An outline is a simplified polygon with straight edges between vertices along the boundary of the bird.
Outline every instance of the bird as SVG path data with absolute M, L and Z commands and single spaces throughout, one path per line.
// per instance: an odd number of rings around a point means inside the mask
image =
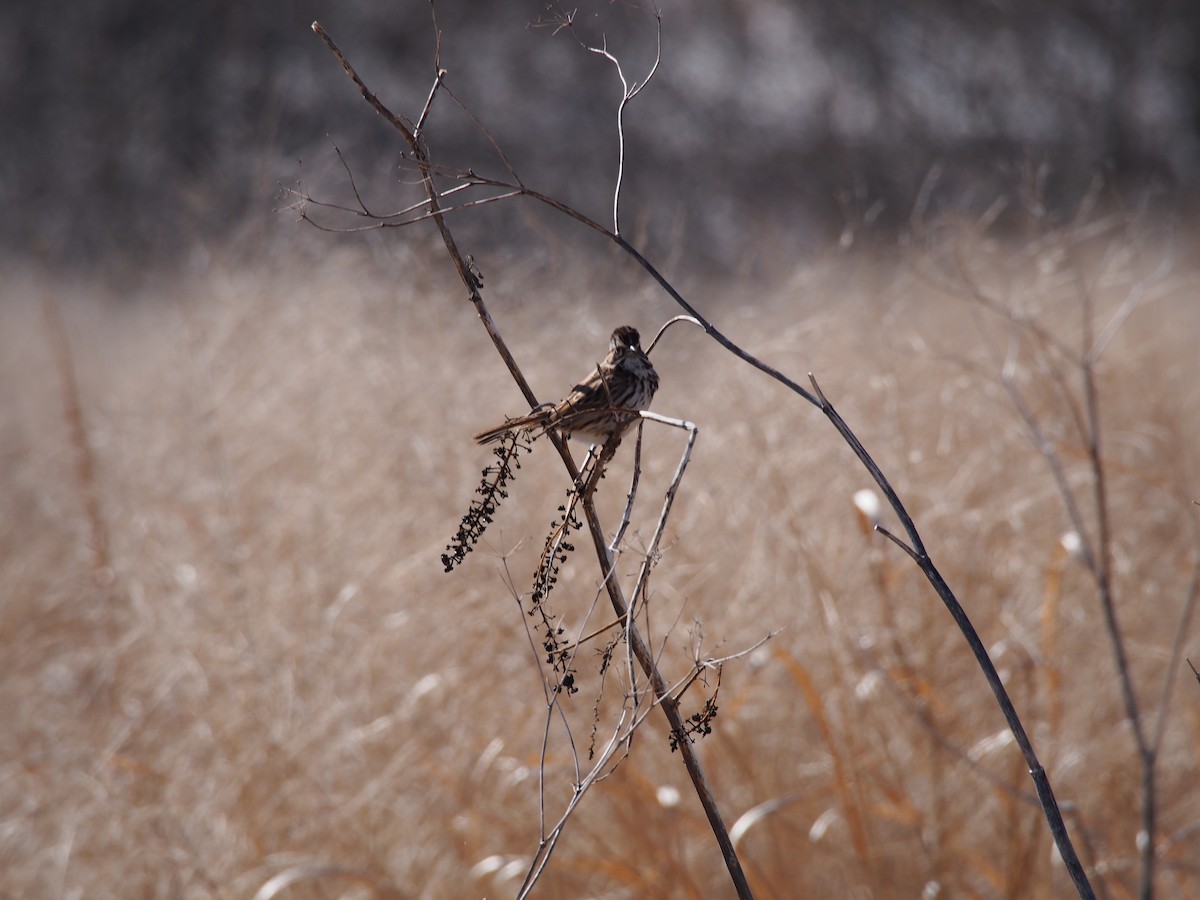
M 565 437 L 578 436 L 599 444 L 607 444 L 612 438 L 621 436 L 639 417 L 636 413 L 648 407 L 659 385 L 659 377 L 641 346 L 640 334 L 636 328 L 624 324 L 612 332 L 607 356 L 587 377 L 573 387 L 569 394 L 558 404 L 544 404 L 527 415 L 507 420 L 503 424 L 481 431 L 473 437 L 477 443 L 486 444 L 518 431 L 539 430 L 538 435 L 552 429 L 557 430 Z

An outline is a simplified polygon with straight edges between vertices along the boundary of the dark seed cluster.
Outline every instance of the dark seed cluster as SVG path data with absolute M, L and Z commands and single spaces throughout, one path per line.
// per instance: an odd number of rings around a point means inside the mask
M 692 742 L 696 736 L 704 737 L 712 733 L 712 721 L 716 718 L 718 709 L 715 695 L 706 700 L 702 709 L 689 717 L 684 724 L 682 733 L 672 732 L 670 739 L 670 748 L 673 753 L 682 741 Z
M 507 434 L 493 450 L 498 461 L 482 470 L 482 480 L 475 492 L 477 496 L 464 516 L 454 537 L 441 557 L 445 572 L 449 573 L 472 551 L 496 513 L 501 501 L 508 496 L 507 486 L 520 466 L 519 451 L 530 452 L 531 448 L 526 433 Z
M 561 567 L 575 547 L 569 539 L 572 532 L 583 526 L 574 512 L 578 491 L 571 491 L 568 503 L 559 507 L 559 515 L 553 522 L 535 574 L 531 592 L 529 615 L 540 617 L 543 630 L 543 648 L 546 653 L 546 660 L 558 675 L 556 690 L 570 694 L 578 691 L 571 662 L 573 657 L 571 649 L 563 647 L 560 640 L 563 633 L 562 627 L 555 624 L 553 617 L 545 606 L 545 602 L 558 580 Z

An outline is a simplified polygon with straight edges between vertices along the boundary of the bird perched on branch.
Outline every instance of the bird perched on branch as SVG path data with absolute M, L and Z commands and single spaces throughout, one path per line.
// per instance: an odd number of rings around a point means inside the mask
M 525 416 L 508 420 L 501 425 L 481 431 L 473 437 L 479 443 L 486 444 L 516 431 L 538 430 L 538 435 L 552 429 L 560 431 L 564 437 L 579 436 L 601 445 L 624 433 L 639 417 L 636 413 L 647 408 L 659 384 L 659 377 L 641 346 L 639 330 L 625 324 L 613 330 L 607 357 L 558 404 L 545 404 Z

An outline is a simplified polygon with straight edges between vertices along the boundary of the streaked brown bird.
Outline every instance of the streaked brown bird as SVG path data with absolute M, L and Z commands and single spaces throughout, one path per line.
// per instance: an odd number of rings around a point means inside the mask
M 551 429 L 559 430 L 564 437 L 579 436 L 601 445 L 616 435 L 621 435 L 639 418 L 636 413 L 647 408 L 659 384 L 659 378 L 641 345 L 638 329 L 625 325 L 613 330 L 607 357 L 558 404 L 546 404 L 527 415 L 509 420 L 501 425 L 481 431 L 473 437 L 479 444 L 489 443 L 515 431 L 539 429 L 539 434 Z

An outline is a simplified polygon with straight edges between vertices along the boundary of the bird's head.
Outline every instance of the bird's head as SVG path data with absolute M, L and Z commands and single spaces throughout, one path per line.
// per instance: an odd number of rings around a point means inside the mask
M 618 354 L 629 353 L 641 353 L 639 330 L 631 326 L 625 325 L 616 328 L 612 334 L 610 344 L 611 349 Z

